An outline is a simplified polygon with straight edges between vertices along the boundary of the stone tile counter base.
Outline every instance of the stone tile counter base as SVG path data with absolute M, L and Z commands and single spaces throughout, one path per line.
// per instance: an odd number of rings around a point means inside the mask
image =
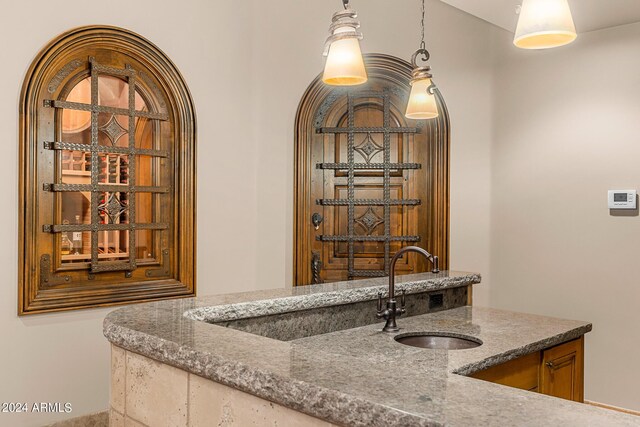
M 163 427 L 236 426 L 240 427 L 261 426 L 331 427 L 335 425 L 207 379 L 112 345 L 112 376 L 110 406 L 110 427 Z

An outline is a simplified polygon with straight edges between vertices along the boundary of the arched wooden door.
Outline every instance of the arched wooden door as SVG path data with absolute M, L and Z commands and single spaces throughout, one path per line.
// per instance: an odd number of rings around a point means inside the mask
M 294 266 L 294 284 L 303 285 L 388 275 L 389 261 L 395 252 L 405 245 L 417 245 L 440 257 L 442 269 L 448 269 L 449 203 L 449 121 L 447 109 L 441 94 L 437 92 L 440 116 L 437 120 L 421 121 L 405 119 L 404 112 L 409 92 L 411 65 L 402 59 L 380 54 L 364 55 L 370 80 L 365 85 L 347 88 L 326 86 L 318 76 L 308 88 L 301 101 L 296 118 Z M 401 274 L 429 271 L 423 259 L 411 255 L 397 264 L 397 271 Z

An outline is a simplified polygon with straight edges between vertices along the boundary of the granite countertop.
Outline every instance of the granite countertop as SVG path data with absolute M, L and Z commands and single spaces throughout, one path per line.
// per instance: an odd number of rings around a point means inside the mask
M 380 324 L 366 326 L 288 341 L 280 341 L 212 324 L 208 322 L 271 314 L 373 299 L 387 285 L 384 278 L 296 288 L 164 301 L 131 306 L 112 311 L 104 321 L 104 335 L 115 345 L 339 425 L 383 426 L 560 425 L 640 425 L 640 418 L 474 379 L 464 376 L 490 366 L 576 338 L 592 330 L 589 323 L 476 307 L 465 307 L 399 319 L 400 332 L 445 332 L 472 336 L 481 340 L 484 344 L 472 349 L 451 351 L 419 349 L 395 343 L 393 334 L 382 333 Z M 480 276 L 467 273 L 441 272 L 401 277 L 398 283 L 410 293 L 444 289 L 479 283 Z

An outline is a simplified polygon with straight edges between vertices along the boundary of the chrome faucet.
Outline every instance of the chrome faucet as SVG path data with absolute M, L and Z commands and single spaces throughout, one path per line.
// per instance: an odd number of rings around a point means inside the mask
M 405 298 L 406 290 L 402 291 L 400 308 L 397 307 L 397 303 L 395 297 L 395 266 L 397 261 L 404 253 L 411 252 L 416 252 L 421 254 L 431 262 L 433 266 L 432 273 L 439 273 L 439 261 L 437 256 L 429 254 L 426 250 L 415 246 L 408 246 L 398 251 L 393 257 L 390 263 L 389 286 L 389 292 L 386 310 L 382 310 L 382 293 L 378 293 L 377 318 L 383 318 L 387 321 L 382 332 L 397 332 L 399 329 L 396 323 L 396 317 L 400 316 L 406 312 L 405 305 Z

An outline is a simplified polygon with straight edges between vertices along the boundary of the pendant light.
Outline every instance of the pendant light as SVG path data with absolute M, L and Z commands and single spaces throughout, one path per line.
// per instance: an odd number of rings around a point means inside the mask
M 568 0 L 523 0 L 514 40 L 516 46 L 523 49 L 547 49 L 562 46 L 571 43 L 576 39 L 577 35 Z
M 421 60 L 426 63 L 429 59 L 430 55 L 426 48 L 425 39 L 425 0 L 422 0 L 422 18 L 421 22 L 422 34 L 422 39 L 420 47 L 412 56 L 411 61 L 413 67 L 411 83 L 411 90 L 405 116 L 410 119 L 432 119 L 437 118 L 439 114 L 435 96 L 435 91 L 436 87 L 432 81 L 431 67 L 427 65 L 418 66 L 416 62 L 420 54 Z
M 323 77 L 323 82 L 329 85 L 340 86 L 350 86 L 364 84 L 368 79 L 362 55 L 359 41 L 364 37 L 358 30 L 360 23 L 356 19 L 358 14 L 349 7 L 349 0 L 343 0 L 344 9 L 333 14 L 332 21 L 329 30 L 329 35 L 326 41 L 323 55 L 327 57 Z

